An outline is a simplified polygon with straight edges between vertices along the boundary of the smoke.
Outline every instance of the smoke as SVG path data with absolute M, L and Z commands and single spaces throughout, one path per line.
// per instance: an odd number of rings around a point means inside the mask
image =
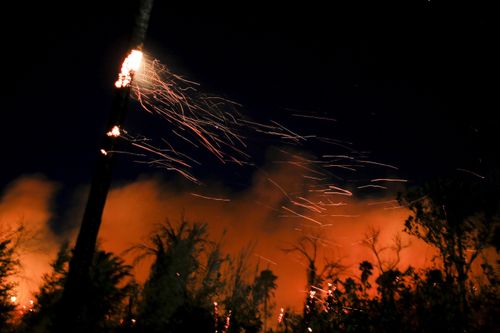
M 105 209 L 99 237 L 99 246 L 103 249 L 121 254 L 135 244 L 146 241 L 151 232 L 159 225 L 168 219 L 175 224 L 183 216 L 186 221 L 207 223 L 211 239 L 220 239 L 225 230 L 223 250 L 235 254 L 248 243 L 255 243 L 253 257 L 261 269 L 268 267 L 278 276 L 276 298 L 278 307 L 291 305 L 299 309 L 304 298 L 306 275 L 303 258 L 295 254 L 286 254 L 283 250 L 304 235 L 314 235 L 328 241 L 319 249 L 318 264 L 322 264 L 324 258 L 339 260 L 348 267 L 346 274 L 358 274 L 357 267 L 362 260 L 374 261 L 373 255 L 361 243 L 370 226 L 381 228 L 380 245 L 388 245 L 395 233 L 402 231 L 404 221 L 409 213 L 404 209 L 387 209 L 387 205 L 379 205 L 374 201 L 386 201 L 394 198 L 383 198 L 360 200 L 338 196 L 344 205 L 335 208 L 334 215 L 327 218 L 328 225 L 321 227 L 305 219 L 289 214 L 281 208 L 288 200 L 287 193 L 303 191 L 298 170 L 290 165 L 282 164 L 264 168 L 255 174 L 250 187 L 245 191 L 236 193 L 220 185 L 190 188 L 167 183 L 159 177 L 143 176 L 134 181 L 113 187 L 109 194 Z M 4 192 L 0 206 L 0 221 L 22 222 L 32 230 L 36 230 L 37 236 L 33 243 L 43 246 L 43 251 L 28 251 L 23 254 L 23 275 L 29 283 L 19 286 L 25 296 L 37 289 L 42 274 L 49 271 L 49 264 L 54 258 L 62 239 L 55 236 L 49 225 L 52 216 L 51 203 L 58 185 L 39 176 L 29 176 L 15 180 Z M 420 242 L 413 240 L 412 246 L 401 253 L 401 267 L 428 265 L 433 252 Z M 143 282 L 148 274 L 150 262 L 145 261 L 134 268 L 137 280 Z M 127 263 L 132 263 L 134 256 L 132 252 L 123 256 Z M 76 229 L 69 232 L 74 239 Z
M 58 188 L 57 184 L 48 180 L 39 174 L 21 177 L 9 184 L 5 189 L 0 199 L 0 240 L 2 235 L 11 234 L 21 227 L 22 231 L 16 233 L 16 237 L 20 237 L 17 252 L 22 266 L 13 279 L 17 283 L 16 292 L 17 299 L 21 304 L 28 301 L 32 293 L 36 291 L 40 284 L 43 273 L 47 272 L 50 263 L 54 258 L 60 243 L 60 241 L 50 228 L 50 220 L 53 216 L 52 205 L 52 200 Z
M 334 215 L 328 218 L 330 226 L 320 227 L 305 219 L 287 215 L 281 207 L 289 198 L 275 184 L 291 192 L 300 190 L 301 186 L 296 168 L 284 165 L 256 173 L 251 187 L 243 193 L 235 193 L 220 186 L 211 186 L 205 189 L 210 193 L 202 192 L 203 188 L 179 190 L 155 177 L 143 177 L 133 182 L 112 189 L 107 202 L 99 237 L 102 248 L 118 253 L 146 239 L 157 226 L 168 219 L 173 222 L 180 220 L 182 215 L 187 221 L 207 223 L 211 239 L 219 239 L 225 230 L 224 249 L 233 255 L 248 243 L 255 243 L 254 264 L 258 261 L 261 269 L 268 267 L 278 275 L 276 298 L 278 306 L 292 305 L 299 308 L 304 298 L 306 275 L 303 259 L 294 254 L 286 254 L 283 249 L 289 247 L 302 235 L 314 235 L 326 240 L 328 244 L 319 248 L 318 264 L 322 264 L 325 258 L 342 261 L 348 268 L 346 274 L 358 274 L 357 268 L 360 261 L 367 260 L 376 263 L 370 250 L 361 244 L 370 227 L 380 228 L 380 245 L 390 245 L 396 233 L 402 233 L 403 223 L 410 213 L 404 208 L 397 209 L 376 203 L 395 198 L 378 198 L 374 200 L 361 200 L 341 198 L 345 205 L 338 207 Z M 420 241 L 413 239 L 411 247 L 402 251 L 400 267 L 405 268 L 409 265 L 420 267 L 428 265 L 433 254 L 432 250 Z M 144 263 L 134 269 L 138 281 L 144 281 L 148 273 L 149 263 Z M 389 260 L 393 260 L 393 255 L 387 251 L 382 254 Z M 129 263 L 134 258 L 129 253 L 125 258 Z M 408 236 L 402 235 L 404 242 L 409 242 Z

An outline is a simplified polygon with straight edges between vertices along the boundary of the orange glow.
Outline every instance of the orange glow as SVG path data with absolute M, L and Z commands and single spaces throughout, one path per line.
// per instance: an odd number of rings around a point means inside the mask
M 320 242 L 318 249 L 318 268 L 324 264 L 324 258 L 340 261 L 348 267 L 343 276 L 359 276 L 359 263 L 366 259 L 376 264 L 376 259 L 371 251 L 362 244 L 371 225 L 380 229 L 380 246 L 390 246 L 395 233 L 402 231 L 409 212 L 405 207 L 396 207 L 392 197 L 379 197 L 361 200 L 354 197 L 341 196 L 343 202 L 325 201 L 330 210 L 321 225 L 280 209 L 288 193 L 298 192 L 302 186 L 296 168 L 283 164 L 266 168 L 264 173 L 255 174 L 251 185 L 244 191 L 236 193 L 220 185 L 211 184 L 206 190 L 209 197 L 193 196 L 194 187 L 169 186 L 157 178 L 141 177 L 137 180 L 111 189 L 105 209 L 99 237 L 100 246 L 105 250 L 120 254 L 133 245 L 145 241 L 158 224 L 169 218 L 174 223 L 183 215 L 190 222 L 206 222 L 211 239 L 218 240 L 225 231 L 222 251 L 233 255 L 250 242 L 257 242 L 252 254 L 252 265 L 259 261 L 261 269 L 270 268 L 278 277 L 275 303 L 300 311 L 306 299 L 322 294 L 331 294 L 335 289 L 335 285 L 315 286 L 314 290 L 306 289 L 306 274 L 307 264 L 300 255 L 282 251 L 303 235 L 318 235 Z M 25 304 L 30 308 L 29 301 L 31 292 L 36 292 L 41 282 L 42 274 L 50 271 L 49 263 L 55 258 L 58 246 L 66 237 L 56 238 L 48 225 L 52 215 L 50 208 L 56 185 L 38 177 L 24 177 L 9 186 L 0 199 L 0 222 L 16 221 L 23 216 L 28 227 L 38 230 L 38 241 L 43 247 L 43 253 L 31 251 L 21 258 L 27 279 L 23 279 L 16 289 L 17 304 Z M 432 266 L 435 250 L 413 237 L 411 247 L 402 251 L 399 268 L 404 269 L 410 265 L 416 268 Z M 145 260 L 134 267 L 135 278 L 142 284 L 147 277 L 152 260 Z M 319 213 L 305 208 L 295 207 L 303 216 L 316 217 Z M 303 202 L 316 202 L 314 193 L 307 193 Z M 391 251 L 385 251 L 382 255 L 382 260 L 394 260 Z M 128 264 L 132 263 L 136 253 L 123 255 Z M 376 267 L 370 281 L 373 285 L 379 272 Z M 409 237 L 402 232 L 403 243 L 407 243 Z M 280 307 L 276 307 L 274 315 L 279 319 Z M 82 207 L 75 207 L 75 215 L 79 215 Z M 229 198 L 229 201 L 212 200 L 220 197 Z M 74 230 L 66 236 L 74 239 Z M 268 180 L 270 177 L 283 191 Z M 214 303 L 214 312 L 219 304 Z M 375 286 L 370 289 L 375 292 Z
M 115 82 L 115 86 L 118 88 L 128 87 L 131 84 L 134 73 L 139 70 L 143 55 L 141 51 L 136 50 L 132 50 L 128 57 L 124 61 L 121 68 L 121 71 L 118 76 L 118 80 Z
M 256 174 L 250 187 L 242 193 L 235 193 L 219 185 L 210 186 L 210 197 L 192 196 L 193 188 L 176 189 L 154 178 L 145 178 L 111 189 L 105 209 L 99 237 L 102 248 L 119 254 L 133 245 L 145 241 L 158 224 L 168 218 L 175 222 L 183 213 L 189 222 L 207 222 L 211 239 L 220 239 L 221 234 L 226 230 L 223 251 L 234 255 L 250 242 L 258 240 L 252 258 L 260 263 L 260 268 L 269 267 L 278 277 L 276 296 L 276 303 L 300 309 L 309 290 L 304 290 L 306 286 L 306 271 L 303 260 L 297 255 L 284 253 L 282 249 L 287 247 L 299 237 L 310 233 L 321 232 L 321 238 L 325 240 L 319 251 L 319 265 L 325 256 L 332 259 L 346 257 L 342 262 L 350 267 L 348 274 L 358 275 L 357 267 L 361 260 L 373 260 L 373 255 L 361 243 L 369 225 L 381 226 L 381 244 L 389 244 L 395 232 L 401 231 L 408 212 L 403 208 L 386 210 L 384 205 L 372 204 L 376 200 L 360 201 L 343 195 L 342 205 L 332 202 L 331 211 L 336 216 L 325 219 L 323 225 L 318 225 L 304 218 L 289 214 L 280 208 L 289 193 L 299 191 L 302 185 L 297 176 L 298 169 L 285 165 L 269 167 L 266 173 Z M 27 275 L 33 283 L 19 285 L 16 294 L 19 304 L 27 304 L 31 292 L 36 291 L 41 281 L 41 275 L 50 270 L 49 264 L 55 257 L 59 243 L 67 237 L 56 239 L 48 226 L 51 215 L 50 204 L 53 194 L 53 184 L 35 179 L 18 181 L 6 191 L 0 202 L 0 215 L 3 219 L 16 221 L 16 216 L 24 216 L 27 221 L 44 231 L 38 239 L 44 245 L 48 245 L 47 240 L 53 240 L 43 257 L 38 253 L 30 253 L 22 259 Z M 403 252 L 401 258 L 402 268 L 409 264 L 420 267 L 428 264 L 433 254 L 415 240 L 411 248 Z M 151 262 L 146 260 L 135 267 L 134 272 L 137 280 L 142 283 L 146 280 Z M 304 209 L 299 211 L 305 216 L 316 216 L 314 211 L 308 212 Z M 213 200 L 212 197 L 230 198 L 230 202 Z M 309 194 L 303 198 L 314 203 L 314 194 Z M 123 257 L 128 263 L 132 263 L 134 254 Z M 281 186 L 284 192 L 269 182 L 268 177 Z M 386 201 L 390 198 L 378 198 L 376 202 Z M 65 236 L 74 238 L 74 234 Z
M 14 233 L 20 226 L 24 227 L 22 233 L 17 235 L 19 243 L 17 258 L 22 264 L 17 273 L 9 278 L 9 281 L 17 285 L 7 299 L 17 305 L 27 303 L 42 282 L 42 275 L 50 270 L 50 263 L 55 257 L 60 241 L 50 228 L 49 222 L 53 216 L 51 209 L 53 199 L 58 187 L 56 183 L 49 181 L 38 175 L 20 177 L 1 190 L 0 201 L 0 241 L 3 237 Z
M 404 209 L 387 209 L 381 205 L 371 205 L 373 200 L 358 200 L 343 196 L 343 204 L 332 207 L 339 216 L 331 217 L 321 226 L 300 217 L 284 215 L 279 209 L 286 195 L 266 179 L 270 177 L 290 192 L 298 191 L 301 186 L 293 168 L 285 166 L 266 170 L 267 174 L 256 175 L 250 188 L 244 193 L 237 194 L 220 187 L 211 187 L 210 195 L 232 199 L 228 202 L 211 200 L 192 195 L 191 188 L 178 191 L 153 178 L 146 178 L 112 189 L 107 201 L 99 236 L 103 248 L 119 254 L 135 243 L 145 241 L 151 231 L 168 218 L 175 223 L 182 214 L 191 222 L 207 222 L 211 239 L 220 239 L 220 235 L 225 231 L 223 250 L 234 255 L 250 242 L 258 242 L 252 255 L 254 262 L 259 261 L 261 268 L 268 267 L 278 276 L 276 295 L 276 302 L 299 310 L 302 306 L 306 295 L 311 296 L 306 288 L 306 267 L 302 258 L 298 255 L 284 253 L 281 249 L 286 248 L 300 236 L 320 232 L 324 240 L 318 251 L 318 264 L 322 266 L 324 257 L 335 259 L 343 258 L 342 263 L 349 267 L 346 275 L 359 275 L 358 265 L 363 260 L 374 261 L 373 254 L 361 243 L 371 225 L 381 228 L 380 244 L 389 245 L 395 233 L 403 230 L 405 220 L 410 213 Z M 429 265 L 434 252 L 414 238 L 411 248 L 401 252 L 401 267 L 406 268 L 408 264 L 418 267 Z M 134 270 L 136 279 L 141 283 L 146 280 L 151 262 L 146 260 L 137 265 Z M 133 259 L 133 255 L 124 258 L 130 264 Z M 316 216 L 302 211 L 305 216 Z M 276 308 L 277 317 L 280 308 Z M 379 198 L 386 201 L 390 198 Z

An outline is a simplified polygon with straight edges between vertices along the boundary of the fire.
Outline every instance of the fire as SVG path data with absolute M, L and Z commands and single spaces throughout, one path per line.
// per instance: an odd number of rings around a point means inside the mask
M 227 314 L 224 328 L 224 332 L 227 332 L 230 326 L 230 322 L 232 313 L 232 310 L 229 310 L 228 314 Z
M 121 71 L 118 76 L 118 80 L 115 82 L 115 86 L 118 88 L 128 87 L 131 84 L 134 73 L 139 70 L 143 55 L 141 51 L 136 50 L 132 50 L 131 52 L 124 61 L 121 68 Z
M 120 136 L 121 132 L 120 133 L 120 129 L 119 127 L 115 125 L 111 130 L 106 133 L 107 136 L 111 137 L 115 137 L 115 138 L 119 136 Z
M 279 316 L 278 317 L 278 323 L 282 323 L 284 315 L 284 309 L 285 308 L 281 307 Z
M 218 304 L 217 302 L 213 302 L 214 308 L 214 315 L 215 329 L 215 333 L 218 333 L 217 326 L 218 328 L 218 319 L 219 313 L 218 308 Z
M 17 301 L 17 297 L 16 296 L 12 296 L 11 295 L 10 300 L 12 303 L 16 303 Z

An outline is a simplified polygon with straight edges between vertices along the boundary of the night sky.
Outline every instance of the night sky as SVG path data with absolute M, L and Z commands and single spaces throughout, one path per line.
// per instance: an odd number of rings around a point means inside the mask
M 165 64 L 174 72 L 201 84 L 201 89 L 242 104 L 241 112 L 255 120 L 278 120 L 299 133 L 318 133 L 351 143 L 356 149 L 369 152 L 371 160 L 398 166 L 396 173 L 370 167 L 355 177 L 367 180 L 379 176 L 401 177 L 416 185 L 436 176 L 449 174 L 459 168 L 481 173 L 486 157 L 497 156 L 498 110 L 496 77 L 493 70 L 498 58 L 494 11 L 478 2 L 464 4 L 416 1 L 404 6 L 380 2 L 358 7 L 322 2 L 289 2 L 274 6 L 252 2 L 246 3 L 200 5 L 189 1 L 176 2 L 156 0 L 145 44 L 145 51 Z M 21 176 L 37 174 L 59 184 L 55 205 L 59 219 L 72 203 L 74 193 L 90 182 L 95 158 L 111 104 L 114 81 L 126 48 L 134 6 L 132 1 L 78 1 L 63 5 L 40 2 L 3 5 L 1 117 L 0 125 L 1 161 L 0 190 Z M 244 191 L 249 187 L 254 169 L 224 169 L 215 161 L 201 157 L 205 166 L 197 171 L 200 178 L 235 191 Z M 143 175 L 154 175 L 166 181 L 182 182 L 169 172 L 134 163 L 131 158 L 120 158 L 114 171 L 113 184 L 122 184 Z M 158 136 L 169 135 L 168 123 L 159 125 L 132 102 L 125 128 Z M 268 143 L 255 139 L 249 151 L 258 167 L 266 163 Z M 319 122 L 292 117 L 297 113 L 336 118 L 337 122 Z
M 312 3 L 271 7 L 263 5 L 201 6 L 191 2 L 181 5 L 159 1 L 155 5 L 145 49 L 176 72 L 200 83 L 205 90 L 241 103 L 250 117 L 281 119 L 293 110 L 332 117 L 339 120 L 325 129 L 321 124 L 291 120 L 290 127 L 306 132 L 317 126 L 331 132 L 332 137 L 352 142 L 360 149 L 370 151 L 374 159 L 399 166 L 403 177 L 419 180 L 457 168 L 477 168 L 478 147 L 492 140 L 498 125 L 494 121 L 493 64 L 496 52 L 493 34 L 493 14 L 478 4 L 442 6 L 432 1 L 420 1 L 411 6 L 402 7 L 380 4 L 358 8 Z M 64 6 L 48 4 L 25 4 L 4 13 L 12 18 L 2 22 L 7 38 L 4 42 L 3 60 L 2 119 L 0 131 L 2 146 L 2 185 L 23 174 L 39 172 L 70 185 L 88 181 L 96 147 L 110 106 L 112 85 L 126 44 L 133 5 L 120 1 L 106 1 L 106 5 L 81 0 Z M 128 163 L 126 170 L 120 170 L 119 177 L 133 177 L 146 169 Z M 132 127 L 142 120 L 131 117 Z

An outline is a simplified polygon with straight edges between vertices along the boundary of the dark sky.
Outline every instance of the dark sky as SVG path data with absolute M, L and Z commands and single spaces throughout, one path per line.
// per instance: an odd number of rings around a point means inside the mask
M 243 103 L 245 113 L 256 119 L 286 119 L 292 110 L 337 118 L 333 126 L 291 119 L 287 124 L 296 130 L 328 132 L 332 137 L 353 142 L 358 149 L 370 151 L 374 160 L 399 165 L 401 176 L 418 181 L 459 168 L 481 171 L 480 158 L 497 151 L 496 134 L 500 128 L 495 115 L 498 111 L 496 78 L 492 71 L 498 58 L 494 11 L 472 0 L 465 5 L 432 1 L 415 1 L 404 7 L 377 2 L 369 6 L 350 7 L 311 1 L 273 6 L 251 2 L 244 4 L 202 6 L 190 1 L 175 2 L 157 0 L 154 9 L 145 49 L 176 72 L 202 84 L 203 89 Z M 3 69 L 0 133 L 2 170 L 0 188 L 22 174 L 41 173 L 54 180 L 73 186 L 89 182 L 97 145 L 110 108 L 113 84 L 126 44 L 133 7 L 133 1 L 69 1 L 65 5 L 23 2 L 3 9 L 2 26 L 3 36 L 2 59 Z M 133 178 L 149 169 L 129 162 L 116 170 L 116 179 Z M 141 116 L 132 113 L 127 126 L 141 127 Z

